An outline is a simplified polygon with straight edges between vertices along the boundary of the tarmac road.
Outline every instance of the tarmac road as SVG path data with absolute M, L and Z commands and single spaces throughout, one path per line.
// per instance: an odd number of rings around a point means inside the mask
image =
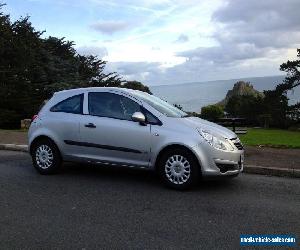
M 243 174 L 235 179 L 201 182 L 197 188 L 187 192 L 181 192 L 164 188 L 153 173 L 144 171 L 81 165 L 66 165 L 60 174 L 51 176 L 40 176 L 32 167 L 30 158 L 26 153 L 9 151 L 0 151 L 0 249 L 117 249 L 184 249 L 240 249 L 239 242 L 240 234 L 292 234 L 296 236 L 299 244 L 300 228 L 300 182 L 298 178 L 271 177 L 257 175 Z

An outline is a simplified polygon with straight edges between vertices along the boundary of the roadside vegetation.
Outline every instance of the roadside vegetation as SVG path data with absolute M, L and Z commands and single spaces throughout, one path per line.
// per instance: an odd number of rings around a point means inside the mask
M 251 146 L 264 146 L 280 148 L 300 148 L 300 131 L 293 131 L 277 129 L 267 129 L 253 128 L 249 128 L 247 134 L 243 135 L 239 135 L 240 138 L 243 143 L 243 144 Z

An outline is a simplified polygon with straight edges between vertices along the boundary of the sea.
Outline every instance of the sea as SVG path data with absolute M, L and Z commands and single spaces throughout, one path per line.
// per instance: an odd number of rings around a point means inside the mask
M 253 85 L 255 89 L 259 91 L 275 89 L 276 85 L 280 83 L 284 80 L 285 76 L 280 75 L 278 76 L 254 77 L 237 79 L 225 80 L 210 81 L 204 82 L 197 82 L 154 86 L 148 86 L 153 94 L 168 102 L 172 104 L 178 104 L 182 106 L 184 111 L 189 111 L 200 112 L 202 107 L 210 104 L 214 104 L 224 99 L 226 95 L 228 90 L 232 89 L 234 84 L 238 81 L 242 81 L 249 82 Z M 289 99 L 289 104 L 294 104 L 300 101 L 300 86 L 299 86 L 293 90 L 295 91 L 289 91 L 288 95 Z

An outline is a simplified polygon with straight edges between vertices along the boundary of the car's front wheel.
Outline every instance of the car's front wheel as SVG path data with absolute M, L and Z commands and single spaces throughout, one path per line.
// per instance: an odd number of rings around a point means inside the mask
M 58 149 L 54 142 L 48 139 L 43 138 L 34 143 L 32 147 L 31 154 L 34 167 L 38 170 L 39 173 L 44 174 L 51 174 L 56 173 L 59 169 L 61 165 L 61 157 Z
M 197 161 L 192 153 L 184 149 L 179 148 L 177 149 L 171 149 L 164 153 L 159 162 L 158 168 L 160 177 L 163 182 L 169 187 L 176 189 L 183 190 L 187 189 L 195 185 L 199 179 L 199 174 L 200 170 Z

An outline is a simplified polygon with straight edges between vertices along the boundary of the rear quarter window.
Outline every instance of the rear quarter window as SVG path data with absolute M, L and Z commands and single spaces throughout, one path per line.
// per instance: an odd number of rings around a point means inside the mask
M 83 112 L 83 94 L 79 94 L 81 95 L 76 95 L 68 98 L 60 102 L 53 106 L 50 110 L 52 112 L 60 112 L 78 114 L 82 114 Z

